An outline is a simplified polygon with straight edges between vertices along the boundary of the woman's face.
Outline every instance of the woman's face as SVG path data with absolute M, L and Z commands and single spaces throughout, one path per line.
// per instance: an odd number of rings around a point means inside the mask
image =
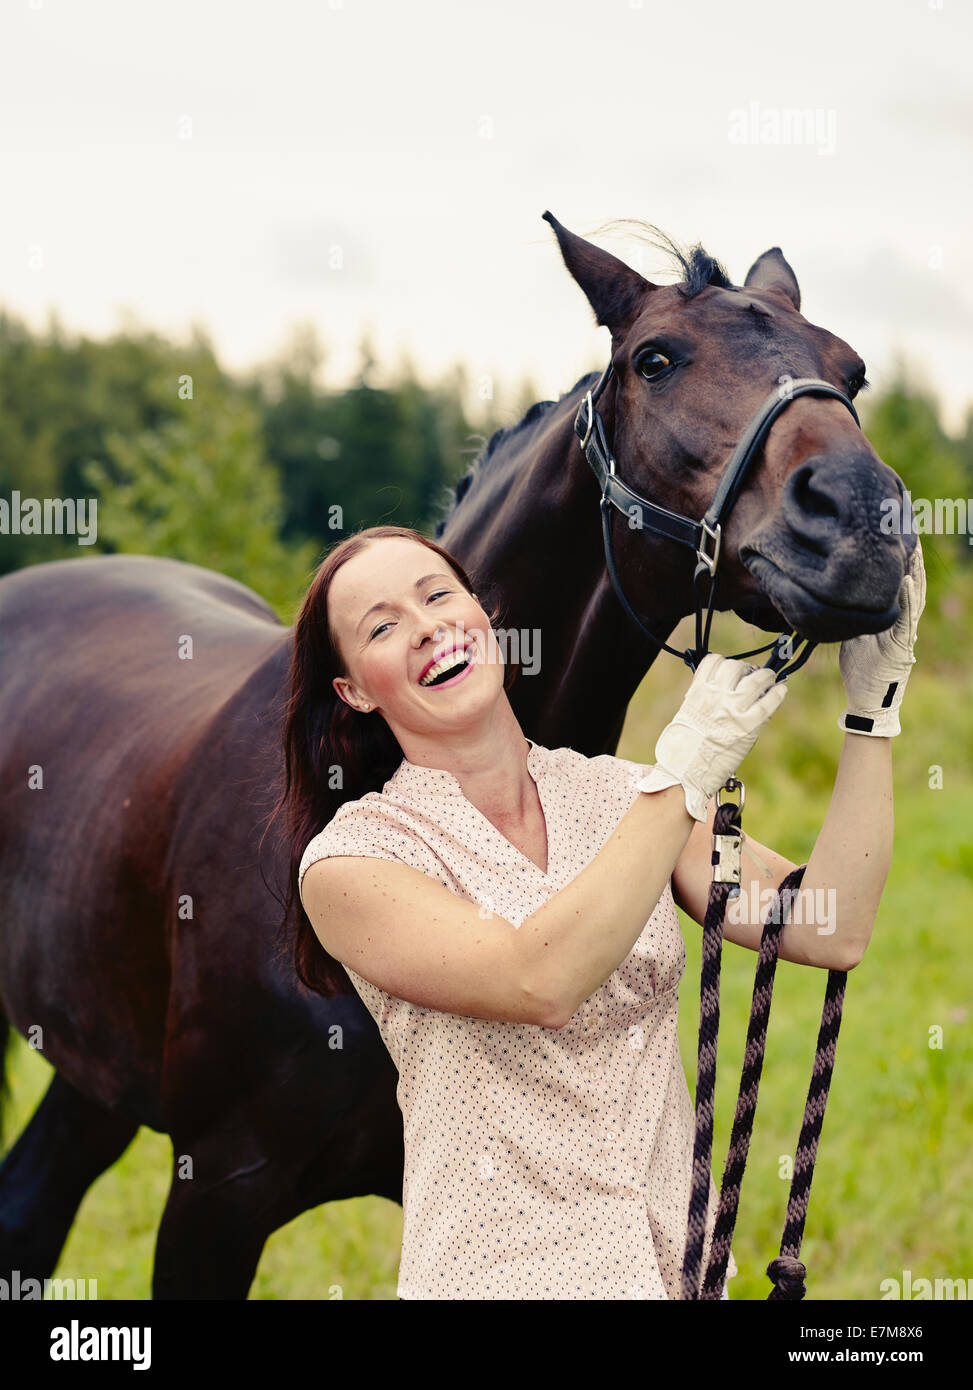
M 329 618 L 347 675 L 332 681 L 337 694 L 358 711 L 381 713 L 397 738 L 400 732 L 439 736 L 479 723 L 503 692 L 504 666 L 500 649 L 485 612 L 445 561 L 429 548 L 406 538 L 391 537 L 374 540 L 338 570 L 329 588 Z M 455 648 L 468 649 L 470 661 L 439 686 L 421 683 L 434 663 Z

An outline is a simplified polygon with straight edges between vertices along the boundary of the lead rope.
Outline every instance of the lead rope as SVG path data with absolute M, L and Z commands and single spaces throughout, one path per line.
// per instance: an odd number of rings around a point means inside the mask
M 700 1273 L 710 1189 L 716 1060 L 719 1024 L 719 988 L 723 922 L 730 891 L 740 883 L 742 784 L 730 777 L 724 789 L 741 791 L 741 804 L 718 804 L 714 824 L 713 878 L 703 929 L 695 1138 L 687 1236 L 682 1275 L 682 1299 L 718 1300 L 723 1286 L 757 1104 L 781 930 L 789 918 L 793 894 L 802 881 L 806 866 L 795 868 L 778 887 L 764 924 L 756 969 L 752 1003 L 741 1081 L 705 1279 L 700 1293 Z M 807 1267 L 799 1259 L 816 1156 L 832 1075 L 847 976 L 845 971 L 830 970 L 811 1079 L 796 1156 L 779 1255 L 766 1267 L 773 1286 L 767 1300 L 803 1300 Z

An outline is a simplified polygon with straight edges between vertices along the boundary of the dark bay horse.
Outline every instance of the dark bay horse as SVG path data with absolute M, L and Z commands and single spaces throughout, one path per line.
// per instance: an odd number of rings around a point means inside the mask
M 85 1191 L 146 1125 L 173 1137 L 173 1178 L 155 1249 L 154 1298 L 245 1298 L 269 1234 L 318 1203 L 372 1193 L 401 1202 L 403 1148 L 395 1069 L 355 992 L 328 1000 L 304 989 L 272 951 L 281 906 L 263 879 L 280 884 L 284 861 L 258 864 L 258 842 L 280 784 L 280 710 L 292 636 L 258 595 L 213 571 L 162 558 L 110 556 L 38 564 L 0 579 L 0 1025 L 32 1039 L 56 1071 L 46 1095 L 0 1170 L 0 1278 L 50 1276 Z M 680 258 L 681 283 L 659 287 L 549 217 L 567 267 L 611 337 L 616 383 L 601 405 L 622 476 L 643 494 L 689 516 L 702 516 L 725 461 L 757 405 L 784 377 L 820 376 L 852 396 L 863 385 L 864 365 L 852 347 L 802 317 L 796 277 L 777 248 L 760 256 L 739 288 L 701 247 Z M 597 487 L 572 430 L 576 408 L 597 372 L 490 440 L 436 531 L 443 545 L 496 592 L 512 629 L 542 633 L 541 672 L 515 681 L 509 697 L 525 733 L 547 747 L 570 746 L 590 756 L 615 751 L 629 701 L 656 653 L 623 612 L 604 573 Z M 796 630 L 822 643 L 890 626 L 907 558 L 902 538 L 880 532 L 881 500 L 904 490 L 838 401 L 807 396 L 794 401 L 774 426 L 729 519 L 718 602 L 770 633 Z M 618 526 L 615 557 L 630 600 L 663 640 L 690 609 L 692 556 L 668 540 Z M 343 1048 L 332 1046 L 334 1024 L 344 1029 Z

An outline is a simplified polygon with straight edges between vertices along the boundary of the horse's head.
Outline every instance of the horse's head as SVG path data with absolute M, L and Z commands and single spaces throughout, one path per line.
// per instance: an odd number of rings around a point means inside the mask
M 574 234 L 545 213 L 557 236 L 565 264 L 587 297 L 598 323 L 610 329 L 616 380 L 602 407 L 619 473 L 630 487 L 669 509 L 699 520 L 705 514 L 728 458 L 767 394 L 800 377 L 819 377 L 853 398 L 865 383 L 865 362 L 846 342 L 802 317 L 797 279 L 778 247 L 765 252 L 752 265 L 741 288 L 732 284 L 721 266 L 697 246 L 683 262 L 685 278 L 680 285 L 656 286 L 615 257 Z M 888 529 L 889 504 L 903 505 L 903 482 L 878 456 L 845 407 L 834 398 L 806 395 L 793 400 L 772 426 L 724 525 L 716 604 L 769 631 L 796 631 L 815 642 L 829 642 L 890 627 L 898 615 L 897 595 L 916 537 Z M 619 524 L 614 545 L 620 573 L 631 577 L 630 597 L 637 608 L 647 545 L 667 546 L 673 557 L 673 580 L 689 612 L 694 558 L 687 548 Z

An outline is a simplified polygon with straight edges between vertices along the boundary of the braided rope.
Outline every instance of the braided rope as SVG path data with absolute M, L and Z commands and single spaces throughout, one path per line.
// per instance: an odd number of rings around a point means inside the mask
M 833 1070 L 837 1039 L 840 1027 L 847 975 L 845 971 L 831 970 L 829 974 L 811 1081 L 809 1088 L 795 1162 L 779 1256 L 768 1265 L 767 1273 L 773 1284 L 768 1300 L 799 1300 L 804 1298 L 806 1269 L 799 1259 L 814 1167 Z
M 757 1104 L 781 930 L 789 919 L 793 892 L 802 882 L 806 865 L 793 870 L 778 887 L 764 924 L 758 956 L 749 1025 L 739 1091 L 705 1279 L 699 1292 L 699 1275 L 708 1203 L 719 1014 L 719 979 L 723 922 L 730 885 L 713 882 L 704 923 L 694 1157 L 682 1294 L 684 1299 L 718 1300 L 723 1286 Z M 814 1063 L 797 1151 L 779 1256 L 770 1262 L 766 1271 L 773 1284 L 768 1300 L 801 1300 L 806 1294 L 806 1268 L 799 1258 L 814 1167 L 832 1075 L 847 974 L 833 969 L 829 974 Z M 723 835 L 739 829 L 739 807 L 729 804 L 717 808 L 713 834 Z
M 701 1298 L 718 1298 L 724 1281 L 756 1110 L 779 947 L 779 936 L 790 915 L 791 890 L 799 887 L 804 875 L 805 865 L 792 870 L 778 887 L 764 924 L 756 968 L 750 1016 L 737 1105 L 725 1164 L 709 1264 Z
M 713 882 L 703 925 L 696 1097 L 696 1119 L 687 1236 L 682 1273 L 682 1298 L 689 1301 L 698 1298 L 710 1185 L 716 1067 L 719 1024 L 719 990 L 723 920 L 731 884 Z M 714 822 L 714 835 L 726 835 L 740 831 L 739 806 L 731 802 L 718 806 Z

